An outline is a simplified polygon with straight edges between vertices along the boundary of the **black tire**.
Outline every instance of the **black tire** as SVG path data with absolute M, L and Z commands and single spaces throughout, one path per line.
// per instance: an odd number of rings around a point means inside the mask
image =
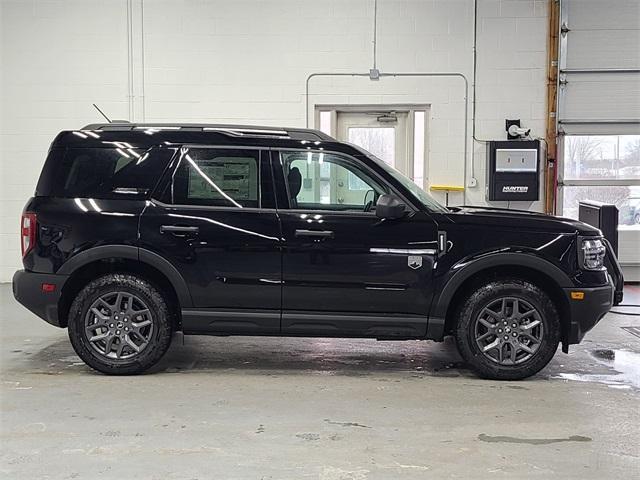
M 103 276 L 91 282 L 79 292 L 71 306 L 68 318 L 68 334 L 75 352 L 88 366 L 102 373 L 114 375 L 128 375 L 141 373 L 157 363 L 166 352 L 172 340 L 172 324 L 168 308 L 160 292 L 145 280 L 134 275 L 117 273 Z M 144 321 L 148 325 L 139 329 L 148 332 L 146 342 L 137 353 L 126 344 L 122 350 L 128 354 L 128 358 L 112 358 L 105 355 L 106 347 L 99 346 L 100 342 L 93 343 L 89 340 L 86 326 L 93 314 L 89 314 L 89 309 L 103 298 L 111 298 L 121 292 L 124 298 L 134 298 L 137 303 L 146 307 Z M 143 343 L 142 336 L 133 336 L 133 343 Z M 115 338 L 116 348 L 123 341 L 120 336 Z M 114 354 L 113 346 L 109 343 L 109 355 Z M 106 324 L 100 332 L 109 332 Z M 116 331 L 112 331 L 108 336 L 113 336 Z M 119 330 L 117 334 L 124 333 L 124 330 Z M 112 314 L 105 318 L 112 319 Z M 94 317 L 97 323 L 99 317 Z M 105 320 L 106 323 L 113 320 Z M 126 299 L 123 304 L 127 305 Z
M 482 377 L 497 380 L 520 380 L 536 374 L 549 363 L 557 349 L 561 334 L 559 315 L 553 302 L 546 293 L 532 283 L 518 279 L 499 279 L 478 287 L 465 299 L 457 313 L 458 323 L 455 336 L 458 349 L 461 355 L 474 371 Z M 532 341 L 534 336 L 529 325 L 535 325 L 536 343 Z M 502 309 L 495 314 L 493 305 L 502 305 Z M 489 328 L 485 326 L 488 320 L 497 322 Z M 513 314 L 515 310 L 521 311 L 526 310 L 525 314 Z M 504 324 L 509 317 L 513 319 Z M 527 351 L 519 349 L 526 346 Z M 490 347 L 498 342 L 499 346 Z M 518 323 L 518 327 L 510 328 Z

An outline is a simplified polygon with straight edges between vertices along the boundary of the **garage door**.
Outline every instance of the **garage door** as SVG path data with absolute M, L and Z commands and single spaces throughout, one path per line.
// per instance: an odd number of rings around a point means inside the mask
M 561 28 L 559 58 L 558 122 L 562 165 L 560 179 L 560 208 L 564 215 L 577 218 L 579 201 L 585 199 L 597 200 L 616 204 L 620 211 L 619 223 L 620 257 L 627 279 L 640 280 L 640 166 L 640 0 L 619 0 L 612 2 L 597 0 L 561 0 Z

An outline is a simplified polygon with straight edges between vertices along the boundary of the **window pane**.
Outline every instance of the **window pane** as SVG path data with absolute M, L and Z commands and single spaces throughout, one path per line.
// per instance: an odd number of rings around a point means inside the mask
M 593 200 L 616 205 L 619 210 L 619 225 L 621 230 L 626 229 L 640 229 L 640 186 L 562 186 L 563 202 L 563 216 L 578 219 L 578 205 L 580 201 L 587 200 Z
M 623 179 L 640 179 L 640 135 L 606 135 L 604 136 L 566 136 L 564 140 L 564 179 L 600 179 L 604 178 Z
M 154 187 L 174 152 L 173 150 L 163 150 L 155 149 L 145 150 L 130 148 L 69 148 L 62 159 L 58 164 L 47 168 L 55 171 L 53 184 L 50 186 L 52 195 L 60 197 L 123 198 L 129 198 L 137 192 L 142 196 Z
M 213 206 L 248 207 L 258 207 L 258 169 L 259 153 L 254 151 L 207 149 L 191 149 L 184 153 L 180 165 L 175 174 L 173 184 L 173 203 Z
M 343 157 L 337 155 L 311 152 L 288 152 L 282 154 L 285 175 L 287 179 L 292 208 L 315 210 L 362 211 L 372 211 L 379 195 L 385 192 L 380 186 L 358 167 Z
M 376 156 L 392 167 L 395 167 L 395 128 L 391 127 L 373 127 L 369 128 L 359 127 L 348 128 L 348 141 L 363 148 Z
M 424 171 L 425 133 L 425 111 L 416 111 L 414 114 L 414 147 L 413 180 L 420 188 L 424 188 Z
M 329 111 L 321 111 L 320 114 L 320 131 L 328 135 L 331 135 L 331 112 Z

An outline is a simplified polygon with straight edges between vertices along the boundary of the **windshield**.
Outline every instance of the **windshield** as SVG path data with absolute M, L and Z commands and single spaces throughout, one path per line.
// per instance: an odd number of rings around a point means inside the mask
M 351 144 L 382 168 L 407 189 L 429 210 L 435 212 L 444 213 L 448 212 L 447 208 L 441 205 L 427 193 L 417 185 L 410 179 L 374 155 L 358 146 Z

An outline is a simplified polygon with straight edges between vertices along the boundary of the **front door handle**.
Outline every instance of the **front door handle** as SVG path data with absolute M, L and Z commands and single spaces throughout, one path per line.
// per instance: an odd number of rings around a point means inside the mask
M 162 225 L 160 228 L 160 233 L 171 233 L 175 235 L 183 236 L 188 233 L 197 234 L 199 231 L 199 227 L 195 226 L 166 225 Z
M 334 238 L 334 232 L 326 230 L 305 230 L 295 229 L 295 237 L 305 237 L 328 238 Z

